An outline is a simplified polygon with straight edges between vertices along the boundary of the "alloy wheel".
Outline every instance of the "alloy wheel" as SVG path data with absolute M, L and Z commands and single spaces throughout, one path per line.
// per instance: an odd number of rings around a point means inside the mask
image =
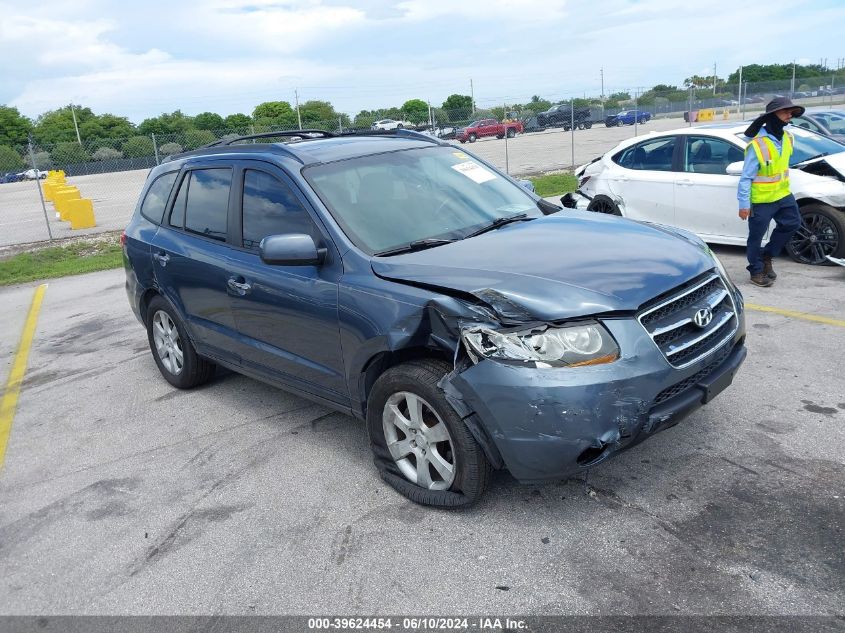
M 798 262 L 815 265 L 826 263 L 826 256 L 835 254 L 839 248 L 841 236 L 835 223 L 825 215 L 811 211 L 802 214 L 802 225 L 792 237 L 787 246 L 788 253 Z
M 417 485 L 432 490 L 448 490 L 454 482 L 456 471 L 456 453 L 453 440 L 445 423 L 430 404 L 418 395 L 402 391 L 390 396 L 384 406 L 382 418 L 383 431 L 387 446 L 396 465 L 406 478 Z
M 174 322 L 166 312 L 159 310 L 153 316 L 153 337 L 157 355 L 167 371 L 174 375 L 178 375 L 182 372 L 184 364 L 184 354 L 178 330 Z

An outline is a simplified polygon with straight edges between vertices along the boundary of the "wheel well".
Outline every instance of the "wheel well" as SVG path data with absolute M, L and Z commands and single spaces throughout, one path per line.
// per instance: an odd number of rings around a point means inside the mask
M 144 325 L 146 326 L 149 324 L 146 322 L 148 307 L 153 298 L 160 295 L 155 289 L 147 289 L 141 297 L 139 304 L 139 308 Z
M 366 418 L 367 412 L 367 403 L 372 386 L 381 375 L 389 369 L 393 367 L 409 361 L 427 358 L 451 362 L 451 358 L 446 355 L 430 348 L 422 347 L 414 347 L 393 351 L 381 352 L 370 359 L 365 365 L 359 379 L 359 396 L 362 415 Z
M 839 210 L 842 211 L 843 209 L 835 207 L 829 204 L 817 199 L 811 198 L 803 198 L 797 201 L 800 210 L 801 210 L 808 206 L 814 205 L 818 205 L 835 210 Z

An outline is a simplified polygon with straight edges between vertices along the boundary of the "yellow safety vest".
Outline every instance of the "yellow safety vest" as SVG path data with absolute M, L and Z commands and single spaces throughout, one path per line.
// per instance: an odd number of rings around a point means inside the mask
M 782 147 L 782 151 L 779 153 L 773 141 L 766 136 L 759 136 L 755 138 L 747 145 L 746 154 L 750 147 L 755 152 L 760 168 L 751 185 L 751 204 L 776 202 L 790 194 L 789 185 L 789 160 L 792 154 L 793 144 L 790 133 L 784 132 Z

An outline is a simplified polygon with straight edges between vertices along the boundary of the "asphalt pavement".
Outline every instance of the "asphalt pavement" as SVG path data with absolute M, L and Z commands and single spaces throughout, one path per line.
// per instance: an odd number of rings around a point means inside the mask
M 749 356 L 731 387 L 685 421 L 593 470 L 588 478 L 535 486 L 520 485 L 505 472 L 496 473 L 486 497 L 472 509 L 446 511 L 414 505 L 378 480 L 362 422 L 231 372 L 194 391 L 177 391 L 161 378 L 148 348 L 145 332 L 129 310 L 121 269 L 48 282 L 0 478 L 0 614 L 496 614 L 842 615 L 845 610 L 845 397 L 841 371 L 845 342 L 845 268 L 809 267 L 778 259 L 779 280 L 772 289 L 749 285 L 741 248 L 716 247 L 746 296 Z M 0 289 L 0 377 L 5 384 L 37 283 Z

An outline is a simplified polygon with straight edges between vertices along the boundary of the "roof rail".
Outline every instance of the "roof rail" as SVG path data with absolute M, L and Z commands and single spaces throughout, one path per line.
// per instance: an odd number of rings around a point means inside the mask
M 386 130 L 382 129 L 372 130 L 353 130 L 333 135 L 336 137 L 357 136 L 393 136 L 404 137 L 427 141 L 435 144 L 442 145 L 446 144 L 441 139 L 421 133 L 417 131 L 401 128 Z
M 240 136 L 230 139 L 224 140 L 220 140 L 203 147 L 211 147 L 229 145 L 239 141 L 262 138 L 285 137 L 300 137 L 304 139 L 315 138 L 330 138 L 335 136 L 333 133 L 322 130 L 314 129 L 306 129 L 302 130 L 286 130 L 269 132 Z

